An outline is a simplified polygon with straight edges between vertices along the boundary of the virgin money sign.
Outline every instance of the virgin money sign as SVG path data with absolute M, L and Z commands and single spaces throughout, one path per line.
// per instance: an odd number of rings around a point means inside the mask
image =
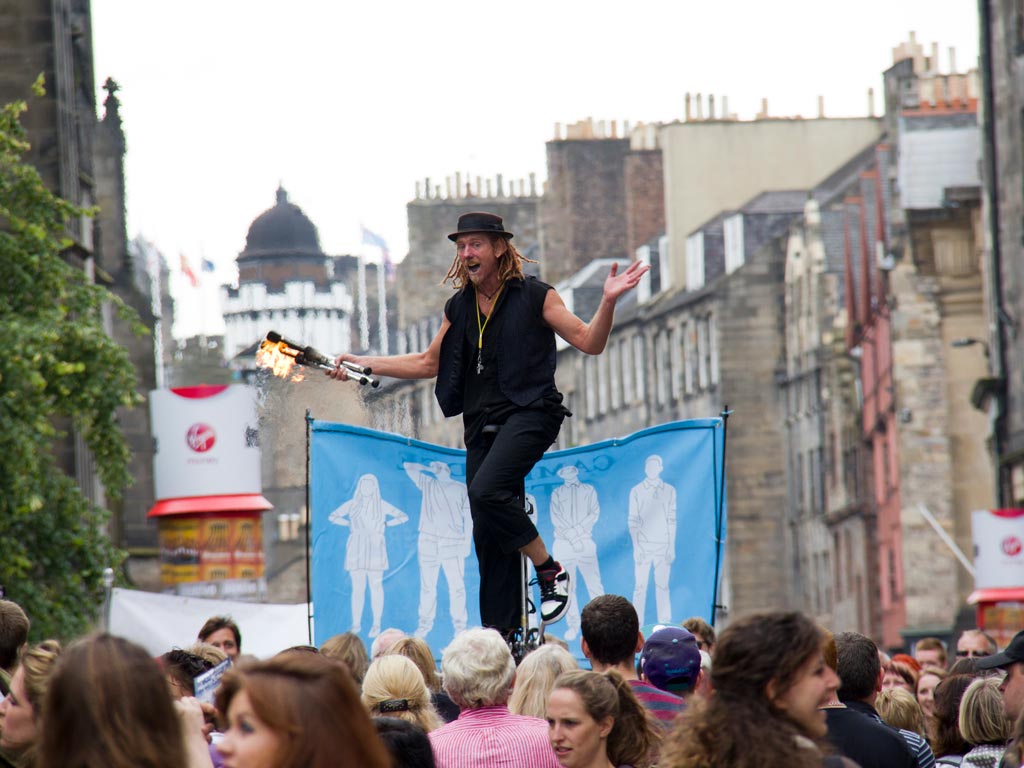
M 975 588 L 1007 588 L 1024 586 L 1024 509 L 998 509 L 994 510 L 977 510 L 972 513 L 972 527 L 975 550 Z
M 186 497 L 261 493 L 261 463 L 258 439 L 258 419 L 254 389 L 244 385 L 225 385 L 153 390 L 150 394 L 150 412 L 152 428 L 157 443 L 154 461 L 156 500 Z

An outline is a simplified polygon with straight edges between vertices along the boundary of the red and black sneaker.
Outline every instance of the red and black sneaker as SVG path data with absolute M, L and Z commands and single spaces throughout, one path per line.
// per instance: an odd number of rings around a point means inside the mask
M 536 581 L 540 589 L 541 597 L 541 620 L 546 624 L 555 623 L 564 617 L 568 609 L 570 590 L 570 574 L 556 561 L 554 567 L 549 569 L 537 570 Z

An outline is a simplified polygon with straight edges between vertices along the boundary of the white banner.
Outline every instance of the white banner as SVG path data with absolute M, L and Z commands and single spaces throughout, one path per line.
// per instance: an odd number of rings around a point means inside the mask
M 115 588 L 112 595 L 109 632 L 141 644 L 154 658 L 174 648 L 186 648 L 196 642 L 199 630 L 210 616 L 229 616 L 238 624 L 242 637 L 242 654 L 267 658 L 286 648 L 309 643 L 308 604 L 270 604 L 194 598 Z
M 998 509 L 994 510 L 977 510 L 972 513 L 972 529 L 975 553 L 975 585 L 977 589 L 1024 587 L 1024 509 Z
M 154 456 L 155 494 L 157 499 L 261 493 L 261 463 L 258 439 L 258 418 L 254 389 L 245 385 L 152 390 L 150 394 L 150 417 L 157 448 Z

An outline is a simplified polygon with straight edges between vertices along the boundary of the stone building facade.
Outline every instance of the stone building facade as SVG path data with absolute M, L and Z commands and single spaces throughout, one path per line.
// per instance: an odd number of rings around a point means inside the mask
M 115 82 L 108 80 L 103 120 L 97 119 L 89 0 L 34 1 L 19 4 L 0 27 L 0 102 L 27 100 L 29 108 L 23 119 L 30 145 L 27 161 L 36 168 L 47 188 L 67 201 L 83 207 L 99 206 L 98 216 L 70 220 L 66 225 L 72 245 L 64 254 L 69 261 L 87 271 L 139 313 L 143 324 L 152 329 L 154 322 L 147 293 L 137 280 L 141 267 L 129 256 L 125 223 L 124 168 L 125 139 L 121 128 Z M 135 481 L 112 511 L 111 535 L 116 545 L 134 550 L 155 544 L 155 532 L 146 523 L 145 515 L 153 500 L 152 441 L 145 404 L 133 410 L 124 409 L 118 417 L 133 455 L 129 470 Z M 65 425 L 71 436 L 58 445 L 58 458 L 65 472 L 75 478 L 85 497 L 102 506 L 112 506 L 98 481 L 91 456 L 71 425 Z M 128 350 L 138 377 L 138 392 L 145 398 L 156 380 L 152 337 L 137 337 L 117 316 L 110 316 L 107 331 Z M 42 72 L 47 94 L 39 98 L 31 96 L 31 85 Z
M 1024 47 L 1024 12 L 1018 3 L 1007 0 L 985 0 L 980 4 L 982 81 L 981 105 L 984 182 L 984 220 L 985 241 L 984 269 L 988 328 L 989 374 L 977 380 L 978 404 L 993 416 L 992 444 L 997 460 L 998 500 L 1001 507 L 1024 506 L 1024 345 L 1020 344 L 1024 315 L 1024 167 L 1024 116 L 1024 81 L 1021 76 L 1021 52 Z

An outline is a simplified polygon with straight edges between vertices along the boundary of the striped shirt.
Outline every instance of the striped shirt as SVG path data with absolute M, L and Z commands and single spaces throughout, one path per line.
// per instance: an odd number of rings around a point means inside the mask
M 457 719 L 430 733 L 429 737 L 437 768 L 560 768 L 548 738 L 548 726 L 545 720 L 510 713 L 506 706 L 500 705 L 462 711 Z
M 662 690 L 643 681 L 633 679 L 628 681 L 635 695 L 642 705 L 667 729 L 675 719 L 676 715 L 686 709 L 686 703 L 682 698 L 671 693 Z

